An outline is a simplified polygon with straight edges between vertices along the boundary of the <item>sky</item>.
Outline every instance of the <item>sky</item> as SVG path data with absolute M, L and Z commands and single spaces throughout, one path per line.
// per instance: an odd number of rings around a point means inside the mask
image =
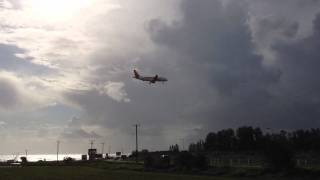
M 243 126 L 291 130 L 299 128 L 318 128 L 320 124 L 320 80 L 318 79 L 320 63 L 320 0 L 314 0 L 175 0 L 54 0 L 0 0 L 0 139 L 1 143 L 0 154 L 23 153 L 27 148 L 30 153 L 54 153 L 57 139 L 61 141 L 60 146 L 61 151 L 67 153 L 85 153 L 91 140 L 95 140 L 94 146 L 100 150 L 101 143 L 105 143 L 105 152 L 116 151 L 131 152 L 135 147 L 135 133 L 134 124 L 139 124 L 139 141 L 140 149 L 165 150 L 172 144 L 186 144 L 205 138 L 206 133 L 226 128 L 235 128 Z M 166 77 L 169 81 L 165 83 L 151 84 L 132 79 L 132 69 L 136 69 L 143 75 L 158 75 Z

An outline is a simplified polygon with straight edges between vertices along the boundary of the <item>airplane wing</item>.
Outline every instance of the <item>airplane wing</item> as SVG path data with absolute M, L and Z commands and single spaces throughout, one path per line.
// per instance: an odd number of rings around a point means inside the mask
M 158 75 L 157 75 L 152 79 L 151 83 L 155 83 L 157 81 L 158 77 Z

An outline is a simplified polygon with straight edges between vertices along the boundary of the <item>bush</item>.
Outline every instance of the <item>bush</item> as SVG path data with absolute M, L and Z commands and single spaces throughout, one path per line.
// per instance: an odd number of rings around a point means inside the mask
M 70 157 L 64 157 L 63 162 L 68 163 L 76 161 L 74 160 L 76 159 L 74 159 Z
M 280 142 L 273 141 L 269 140 L 271 141 L 265 143 L 264 152 L 267 164 L 267 168 L 273 171 L 280 171 L 293 169 L 295 165 L 293 160 L 294 154 L 293 152 L 287 144 L 280 143 Z
M 192 154 L 188 152 L 180 152 L 176 157 L 174 162 L 174 166 L 179 169 L 186 170 L 196 169 L 199 170 L 203 170 L 207 169 L 208 165 L 208 162 L 206 156 L 202 154 Z
M 206 170 L 208 167 L 208 161 L 205 155 L 201 154 L 198 154 L 194 156 L 193 165 L 193 167 L 201 170 Z
M 144 160 L 144 168 L 147 169 L 154 168 L 155 164 L 155 160 L 151 155 L 147 155 Z
M 176 157 L 174 161 L 174 166 L 178 168 L 178 169 L 189 170 L 191 169 L 192 165 L 192 163 L 193 157 L 191 153 L 184 151 L 182 152 L 180 152 Z
M 166 155 L 163 156 L 162 155 L 157 163 L 157 167 L 163 169 L 168 169 L 170 166 L 170 157 Z
M 155 158 L 150 155 L 149 155 L 145 157 L 144 162 L 144 168 L 147 169 L 155 168 L 158 169 L 166 169 L 170 168 L 170 160 L 169 156 L 160 156 L 159 158 Z

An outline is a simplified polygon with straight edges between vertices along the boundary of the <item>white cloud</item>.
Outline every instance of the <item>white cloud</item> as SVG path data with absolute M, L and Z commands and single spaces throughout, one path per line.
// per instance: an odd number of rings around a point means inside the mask
M 101 90 L 100 88 L 100 92 L 101 94 L 105 94 L 107 95 L 114 100 L 118 102 L 128 102 L 132 101 L 126 96 L 128 96 L 126 91 L 124 90 L 125 84 L 122 82 L 108 82 Z
M 13 8 L 13 4 L 9 1 L 5 0 L 1 0 L 0 3 L 0 8 L 5 8 L 9 9 Z
M 0 107 L 4 109 L 12 111 L 30 109 L 36 109 L 45 105 L 50 102 L 50 98 L 46 97 L 46 94 L 40 89 L 42 84 L 38 84 L 34 81 L 31 83 L 30 81 L 26 81 L 22 78 L 17 76 L 16 74 L 4 71 L 0 71 L 0 100 L 1 98 Z
M 81 119 L 80 119 L 77 117 L 73 117 L 69 122 L 67 126 L 68 127 L 65 127 L 61 135 L 62 138 L 70 139 L 89 138 L 97 139 L 102 137 L 93 130 L 87 130 L 82 124 Z

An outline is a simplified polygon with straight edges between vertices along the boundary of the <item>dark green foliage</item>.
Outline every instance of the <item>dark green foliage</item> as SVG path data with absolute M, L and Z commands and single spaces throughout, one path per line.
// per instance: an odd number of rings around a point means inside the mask
M 248 126 L 250 127 L 240 127 L 235 131 L 231 129 L 221 130 L 217 132 L 210 132 L 206 137 L 204 142 L 201 140 L 196 143 L 190 144 L 189 149 L 190 152 L 202 152 L 225 151 L 262 151 L 264 147 L 264 143 L 266 140 L 273 141 L 275 140 L 284 144 L 288 144 L 292 147 L 294 151 L 299 152 L 313 151 L 315 152 L 320 151 L 320 129 L 299 130 L 288 132 L 281 130 L 277 133 L 268 133 L 264 134 L 260 128 L 255 128 Z
M 242 151 L 253 150 L 257 150 L 262 147 L 261 146 L 261 142 L 263 138 L 263 134 L 261 130 L 259 128 L 245 127 L 241 127 L 237 129 L 235 134 L 234 129 L 228 129 L 219 131 L 216 133 L 212 132 L 207 135 L 204 145 L 205 150 L 208 151 L 236 151 L 240 150 Z
M 63 162 L 68 163 L 74 162 L 76 160 L 70 157 L 65 157 L 63 160 Z
M 150 169 L 155 167 L 155 157 L 154 159 L 151 155 L 147 155 L 144 160 L 144 168 L 146 169 Z
M 171 161 L 170 156 L 163 156 L 160 158 L 160 162 L 161 168 L 169 168 L 170 167 L 170 163 Z
M 199 142 L 195 143 L 191 143 L 189 146 L 189 151 L 192 152 L 204 152 L 205 150 L 205 145 L 204 141 L 200 140 Z
M 262 138 L 263 140 L 263 135 L 261 130 L 259 128 L 245 127 L 241 127 L 237 129 L 237 137 L 238 141 L 237 143 L 238 147 L 236 147 L 240 150 L 258 150 L 261 143 Z
M 155 157 L 149 154 L 149 155 L 146 156 L 144 160 L 144 168 L 148 170 L 151 169 L 166 169 L 170 168 L 170 157 L 166 155 L 160 156 Z
M 182 152 L 181 152 L 175 157 L 174 162 L 174 166 L 180 169 L 189 170 L 191 169 L 192 165 L 192 163 L 193 157 L 191 153 L 184 151 Z
M 0 168 L 0 179 L 7 180 L 183 180 L 211 180 L 212 177 L 203 176 L 181 175 L 165 173 L 161 173 L 147 172 L 131 170 L 126 167 L 115 169 L 116 168 L 107 169 L 102 166 L 101 168 L 99 164 L 92 164 L 94 165 L 82 166 L 44 166 L 40 167 L 38 166 L 34 166 L 19 168 Z M 135 166 L 135 164 L 128 164 L 127 167 Z M 113 166 L 118 166 L 115 164 L 110 164 Z M 104 163 L 105 162 L 99 162 Z
M 197 168 L 198 169 L 202 170 L 206 170 L 208 167 L 208 161 L 205 155 L 203 154 L 196 154 L 194 157 L 194 159 L 193 166 Z
M 293 145 L 293 148 L 299 151 L 311 151 L 309 150 L 316 151 L 320 151 L 320 129 L 312 129 L 310 130 L 298 130 L 293 132 L 289 134 L 290 141 Z
M 230 151 L 234 149 L 236 144 L 236 139 L 235 134 L 233 129 L 225 129 L 227 130 L 222 130 L 216 133 L 209 133 L 206 138 L 205 145 L 205 149 L 213 151 L 217 150 L 226 151 Z
M 293 160 L 294 154 L 290 147 L 280 142 L 272 141 L 267 141 L 264 150 L 264 152 L 267 164 L 266 164 L 268 169 L 269 168 L 274 171 L 289 170 L 293 169 L 295 165 Z
M 175 167 L 181 170 L 190 170 L 192 169 L 203 170 L 207 169 L 208 165 L 208 162 L 206 156 L 202 154 L 194 154 L 187 152 L 183 151 L 185 152 L 181 152 L 175 157 L 174 162 L 174 167 Z
M 295 164 L 293 159 L 295 154 L 303 152 L 306 153 L 311 152 L 315 153 L 320 151 L 320 129 L 298 130 L 287 132 L 283 130 L 278 131 L 268 128 L 267 133 L 263 133 L 260 128 L 255 128 L 248 126 L 250 127 L 241 127 L 235 130 L 231 129 L 227 129 L 208 133 L 204 142 L 201 140 L 196 143 L 190 144 L 189 151 L 195 153 L 209 153 L 216 152 L 225 153 L 223 152 L 234 153 L 263 153 L 267 167 L 273 170 L 285 170 L 292 169 Z M 180 167 L 190 168 L 190 162 L 181 157 Z M 187 156 L 182 154 L 181 156 Z
M 143 160 L 144 159 L 149 155 L 149 151 L 147 149 L 143 149 L 143 150 L 140 151 L 142 152 L 138 152 L 138 157 Z

